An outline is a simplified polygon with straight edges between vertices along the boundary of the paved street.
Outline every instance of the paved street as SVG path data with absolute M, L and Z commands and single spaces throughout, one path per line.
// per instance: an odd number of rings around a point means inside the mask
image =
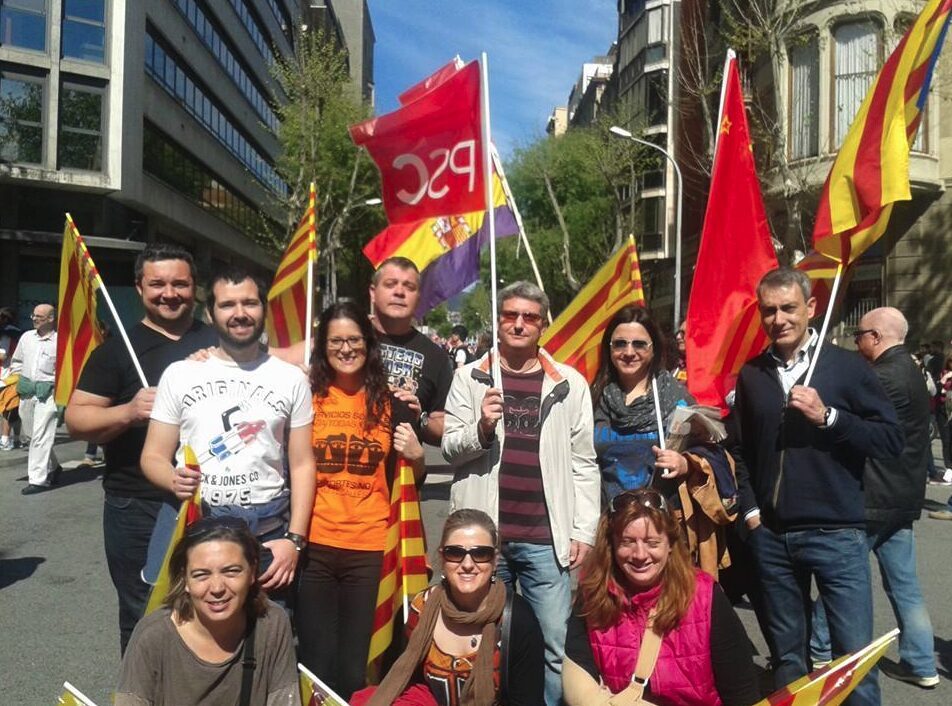
M 102 550 L 101 521 L 101 490 L 97 469 L 75 469 L 85 444 L 71 442 L 56 446 L 66 468 L 60 488 L 27 498 L 18 493 L 25 482 L 25 453 L 13 452 L 0 453 L 0 636 L 0 705 L 45 706 L 55 703 L 62 681 L 69 680 L 102 706 L 106 706 L 117 676 L 118 644 L 115 596 L 108 577 Z M 883 678 L 884 705 L 941 706 L 952 702 L 952 611 L 944 604 L 951 599 L 948 587 L 952 582 L 952 523 L 925 519 L 917 525 L 920 574 L 934 624 L 942 685 L 931 693 Z M 424 490 L 423 512 L 431 549 L 435 546 L 446 509 L 450 476 L 437 467 Z M 883 591 L 876 585 L 876 633 L 881 634 L 895 625 Z M 751 611 L 740 609 L 739 613 L 761 655 L 766 651 Z M 930 487 L 927 494 L 932 509 L 944 503 L 952 489 Z M 439 456 L 430 449 L 427 457 L 435 463 Z

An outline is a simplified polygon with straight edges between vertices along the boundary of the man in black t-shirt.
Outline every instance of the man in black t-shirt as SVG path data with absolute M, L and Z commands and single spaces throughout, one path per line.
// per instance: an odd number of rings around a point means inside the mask
M 413 261 L 402 257 L 393 257 L 384 260 L 374 274 L 370 288 L 370 299 L 374 315 L 373 323 L 380 337 L 382 357 L 388 372 L 390 385 L 396 390 L 396 395 L 420 416 L 420 432 L 423 441 L 438 446 L 443 434 L 445 400 L 452 382 L 453 370 L 446 352 L 413 327 L 413 319 L 420 295 L 420 274 Z
M 104 444 L 105 455 L 103 529 L 106 558 L 119 601 L 120 646 L 123 653 L 133 629 L 143 614 L 150 588 L 141 577 L 152 532 L 163 502 L 175 503 L 173 496 L 157 489 L 143 476 L 139 461 L 158 382 L 165 367 L 199 349 L 217 345 L 217 336 L 211 328 L 193 319 L 196 271 L 192 256 L 182 248 L 167 244 L 148 245 L 135 261 L 135 282 L 145 310 L 144 318 L 127 332 L 149 386 L 144 388 L 121 336 L 111 336 L 91 354 L 67 408 L 65 420 L 72 437 Z

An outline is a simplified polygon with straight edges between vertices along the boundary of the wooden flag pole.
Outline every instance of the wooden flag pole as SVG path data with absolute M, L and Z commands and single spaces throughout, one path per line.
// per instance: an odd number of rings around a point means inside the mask
M 492 156 L 488 72 L 488 59 L 486 51 L 481 53 L 481 73 L 480 77 L 481 95 L 480 105 L 481 109 L 482 150 L 485 189 L 486 211 L 489 224 L 490 256 L 492 336 L 492 368 L 491 373 L 494 386 L 501 386 L 501 371 L 498 352 L 498 318 L 495 223 L 492 187 Z
M 817 345 L 812 355 L 807 373 L 803 383 L 804 386 L 809 386 L 827 333 L 829 324 L 835 304 L 843 270 L 843 264 L 839 261 L 836 271 L 829 299 L 829 303 L 826 310 L 821 328 Z

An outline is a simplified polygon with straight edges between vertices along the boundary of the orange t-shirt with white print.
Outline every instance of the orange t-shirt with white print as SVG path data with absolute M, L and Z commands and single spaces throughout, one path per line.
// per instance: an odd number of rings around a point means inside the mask
M 365 429 L 366 395 L 363 390 L 355 394 L 349 394 L 331 385 L 326 398 L 312 397 L 315 415 L 312 430 L 312 444 L 316 467 L 317 487 L 309 535 L 310 542 L 338 548 L 377 551 L 385 549 L 390 502 L 386 473 L 386 462 L 391 446 L 392 435 L 389 419 L 389 404 L 385 418 L 370 431 Z

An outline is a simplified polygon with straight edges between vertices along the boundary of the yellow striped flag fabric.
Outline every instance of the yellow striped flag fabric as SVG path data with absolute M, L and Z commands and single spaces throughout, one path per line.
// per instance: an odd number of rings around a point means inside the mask
M 347 702 L 302 664 L 298 663 L 300 693 L 302 706 L 348 706 Z
M 280 262 L 267 297 L 268 308 L 266 322 L 269 343 L 273 347 L 287 347 L 304 339 L 306 328 L 311 323 L 307 321 L 307 281 L 308 267 L 313 265 L 317 258 L 316 229 L 316 185 L 312 182 L 309 189 L 308 206 Z
M 70 682 L 66 681 L 63 685 L 64 691 L 59 697 L 57 702 L 58 706 L 96 706 L 96 704 L 77 689 Z
M 145 616 L 161 607 L 171 587 L 170 562 L 173 551 L 180 540 L 184 537 L 187 527 L 202 517 L 200 491 L 196 490 L 195 494 L 189 499 L 182 502 L 176 521 L 175 527 L 165 552 L 160 571 L 151 591 L 145 611 Z M 186 444 L 183 448 L 184 465 L 193 470 L 200 471 L 200 466 L 192 447 Z
M 61 255 L 60 278 L 58 300 L 57 349 L 54 398 L 57 405 L 66 406 L 80 376 L 82 370 L 91 353 L 103 340 L 98 320 L 96 292 L 101 285 L 101 278 L 81 236 L 70 215 L 66 214 Z
M 540 343 L 557 361 L 573 366 L 590 382 L 594 379 L 599 363 L 599 346 L 603 332 L 609 320 L 623 307 L 631 304 L 645 306 L 645 301 L 637 253 L 633 237 L 629 237 L 629 242 L 619 249 L 582 289 L 568 306 L 544 332 Z
M 839 706 L 859 684 L 867 674 L 876 664 L 899 634 L 899 630 L 895 629 L 854 653 L 841 657 L 830 664 L 802 677 L 758 702 L 753 706 Z
M 839 150 L 821 194 L 814 230 L 814 248 L 847 266 L 866 250 L 885 232 L 894 202 L 910 199 L 909 154 L 920 123 L 935 66 L 951 18 L 952 0 L 929 0 L 875 78 Z
M 394 618 L 415 595 L 426 588 L 429 582 L 429 570 L 419 500 L 412 467 L 401 457 L 398 462 L 398 470 L 391 493 L 391 503 L 386 545 L 384 552 L 380 585 L 378 590 L 368 662 L 372 671 L 376 661 L 386 652 L 394 637 Z

